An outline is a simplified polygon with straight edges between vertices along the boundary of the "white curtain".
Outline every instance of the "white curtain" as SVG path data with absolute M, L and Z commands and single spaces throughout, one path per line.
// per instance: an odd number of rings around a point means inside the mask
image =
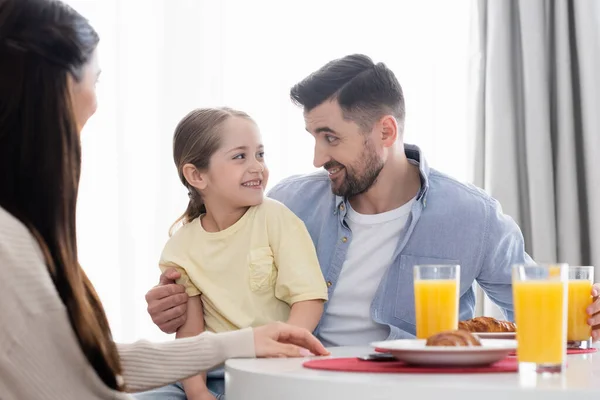
M 99 54 L 103 72 L 98 86 L 99 110 L 83 131 L 83 167 L 78 214 L 80 256 L 82 264 L 94 283 L 105 306 L 117 340 L 128 341 L 143 337 L 158 340 L 165 338 L 152 323 L 146 312 L 145 292 L 158 281 L 157 261 L 170 225 L 185 209 L 188 197 L 178 179 L 171 157 L 172 132 L 179 119 L 194 107 L 227 105 L 250 112 L 262 130 L 271 177 L 270 185 L 292 174 L 312 171 L 312 139 L 304 130 L 302 112 L 291 104 L 288 95 L 291 86 L 328 61 L 352 53 L 365 53 L 393 69 L 404 88 L 407 106 L 406 141 L 420 145 L 432 166 L 463 180 L 471 180 L 470 140 L 466 132 L 466 100 L 468 52 L 469 1 L 423 0 L 373 0 L 358 7 L 344 0 L 309 0 L 290 2 L 255 0 L 67 0 L 75 8 L 88 17 L 101 35 Z
M 600 276 L 600 189 L 598 182 L 600 139 L 600 118 L 598 112 L 600 105 L 600 3 L 596 0 L 514 0 L 510 1 L 478 0 L 473 3 L 473 85 L 470 94 L 473 116 L 468 122 L 476 142 L 474 181 L 502 203 L 505 212 L 513 217 L 521 227 L 527 251 L 538 262 L 565 262 L 571 265 L 596 265 L 596 282 Z M 484 313 L 494 313 L 495 307 L 486 300 Z

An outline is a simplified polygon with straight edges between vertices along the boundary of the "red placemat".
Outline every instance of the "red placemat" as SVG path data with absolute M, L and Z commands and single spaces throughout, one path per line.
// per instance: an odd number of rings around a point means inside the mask
M 578 354 L 594 353 L 598 350 L 596 348 L 580 349 L 571 349 L 567 348 L 567 355 Z M 515 356 L 518 354 L 515 352 L 513 352 L 508 355 L 510 356 Z
M 336 358 L 311 360 L 303 363 L 304 368 L 333 371 L 356 372 L 381 373 L 443 373 L 447 374 L 468 373 L 485 373 L 518 372 L 518 363 L 515 357 L 506 358 L 488 366 L 478 367 L 449 367 L 419 366 L 409 365 L 400 361 L 365 361 L 354 357 L 352 358 Z
M 567 349 L 567 354 L 580 354 L 593 353 L 597 352 L 597 348 L 589 348 L 587 349 Z

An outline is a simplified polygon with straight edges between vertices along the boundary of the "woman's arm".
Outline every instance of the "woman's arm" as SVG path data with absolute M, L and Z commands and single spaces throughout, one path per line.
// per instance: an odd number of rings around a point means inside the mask
M 254 336 L 250 327 L 241 330 L 217 334 L 206 332 L 194 337 L 180 339 L 162 343 L 153 343 L 146 341 L 141 341 L 131 344 L 117 344 L 123 368 L 123 376 L 128 391 L 142 391 L 166 385 L 192 376 L 223 363 L 226 359 L 236 357 L 254 357 Z

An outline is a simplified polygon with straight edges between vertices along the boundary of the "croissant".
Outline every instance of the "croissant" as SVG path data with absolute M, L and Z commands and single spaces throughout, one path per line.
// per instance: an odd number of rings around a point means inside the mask
M 455 330 L 438 333 L 428 338 L 426 342 L 426 346 L 481 346 L 481 343 L 479 339 L 468 331 L 460 330 Z
M 458 328 L 464 330 L 471 332 L 516 332 L 516 326 L 514 323 L 507 321 L 502 321 L 489 317 L 477 317 L 472 319 L 464 321 L 459 321 Z

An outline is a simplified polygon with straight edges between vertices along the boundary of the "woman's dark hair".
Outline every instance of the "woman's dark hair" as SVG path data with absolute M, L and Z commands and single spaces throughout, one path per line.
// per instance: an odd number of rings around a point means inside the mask
M 112 389 L 123 390 L 118 378 L 121 373 L 120 361 L 101 302 L 78 261 L 76 231 L 76 207 L 81 165 L 81 145 L 69 89 L 69 75 L 76 82 L 82 79 L 84 67 L 90 62 L 100 38 L 85 18 L 64 3 L 54 0 L 0 0 L 0 206 L 20 220 L 37 240 L 43 252 L 49 273 L 59 295 L 67 310 L 72 328 L 87 359 L 103 382 Z

